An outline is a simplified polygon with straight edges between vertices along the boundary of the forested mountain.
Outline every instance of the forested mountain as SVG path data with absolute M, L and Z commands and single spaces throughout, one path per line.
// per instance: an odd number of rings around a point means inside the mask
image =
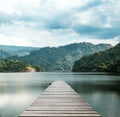
M 104 51 L 103 52 L 99 52 L 92 55 L 82 57 L 80 60 L 76 61 L 73 67 L 73 70 L 71 71 L 76 72 L 89 72 L 93 71 L 106 72 L 120 72 L 120 43 L 114 47 Z
M 13 55 L 24 56 L 30 54 L 30 52 L 34 51 L 34 50 L 37 50 L 41 48 L 37 48 L 37 47 L 23 47 L 23 46 L 7 46 L 7 45 L 0 45 L 0 60 L 2 56 L 2 58 L 7 58 L 8 56 L 13 56 Z M 8 55 L 7 57 L 6 54 Z M 6 54 L 5 54 L 6 53 Z M 8 53 L 8 54 L 7 53 Z M 5 54 L 5 55 L 4 55 Z
M 80 58 L 85 55 L 89 55 L 99 51 L 107 49 L 111 47 L 111 45 L 107 44 L 102 44 L 96 45 L 89 43 L 74 43 L 76 44 L 65 45 L 67 46 L 54 47 L 50 47 L 52 48 L 48 47 L 42 48 L 39 50 L 31 52 L 31 54 L 29 55 L 27 55 L 23 57 L 19 57 L 15 56 L 10 59 L 18 59 L 29 63 L 33 65 L 40 65 L 44 68 L 45 68 L 46 71 L 71 71 L 72 69 L 73 63 Z

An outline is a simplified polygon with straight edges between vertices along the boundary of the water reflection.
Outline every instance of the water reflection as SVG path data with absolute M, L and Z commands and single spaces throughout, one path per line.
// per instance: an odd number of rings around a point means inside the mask
M 83 98 L 93 107 L 104 117 L 118 117 L 120 114 L 119 107 L 120 109 L 120 80 L 118 80 L 114 81 L 113 79 L 111 80 L 112 79 L 107 80 L 103 80 L 97 79 L 99 80 L 93 80 L 88 82 L 86 81 L 77 82 L 75 81 L 74 83 L 70 81 L 69 83 Z
M 10 87 L 9 90 L 4 95 L 3 91 L 1 95 L 0 93 L 0 117 L 17 117 L 20 113 L 24 111 L 24 110 L 36 97 L 40 95 L 40 93 L 45 89 L 32 88 L 32 86 L 29 90 L 22 87 L 20 90 L 20 87 L 16 89 L 16 92 L 13 88 L 13 91 Z
M 32 100 L 33 96 L 30 94 L 26 92 L 27 93 L 23 93 L 11 94 L 0 95 L 0 109 L 1 113 L 0 111 L 0 117 L 5 117 L 9 116 L 7 117 L 12 116 L 13 117 L 14 116 L 18 116 L 18 115 L 17 111 L 18 113 L 21 109 L 22 112 L 22 107 L 27 106 L 28 103 L 29 105 L 30 101 L 30 96 Z

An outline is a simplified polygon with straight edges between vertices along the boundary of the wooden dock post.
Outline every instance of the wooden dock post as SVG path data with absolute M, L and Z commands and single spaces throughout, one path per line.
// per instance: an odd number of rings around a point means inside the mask
M 66 82 L 62 81 L 55 81 L 50 85 L 49 85 L 47 89 L 29 106 L 19 117 L 101 117 L 89 104 L 84 101 L 84 99 L 79 96 Z

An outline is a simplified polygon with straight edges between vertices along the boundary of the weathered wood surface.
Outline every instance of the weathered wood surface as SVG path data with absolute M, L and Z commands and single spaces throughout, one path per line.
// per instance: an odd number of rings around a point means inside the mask
M 66 82 L 62 81 L 54 81 L 37 99 L 19 116 L 22 117 L 101 117 L 89 104 L 84 101 L 84 99 L 79 96 Z

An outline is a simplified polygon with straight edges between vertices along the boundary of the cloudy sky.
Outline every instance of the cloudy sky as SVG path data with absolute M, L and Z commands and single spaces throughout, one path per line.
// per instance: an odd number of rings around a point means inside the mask
M 10 45 L 33 46 L 37 46 L 41 47 L 48 46 L 56 46 L 63 45 L 71 43 L 80 42 L 89 42 L 97 44 L 98 43 L 110 43 L 113 45 L 117 44 L 120 40 L 120 0 L 0 0 L 0 45 Z

